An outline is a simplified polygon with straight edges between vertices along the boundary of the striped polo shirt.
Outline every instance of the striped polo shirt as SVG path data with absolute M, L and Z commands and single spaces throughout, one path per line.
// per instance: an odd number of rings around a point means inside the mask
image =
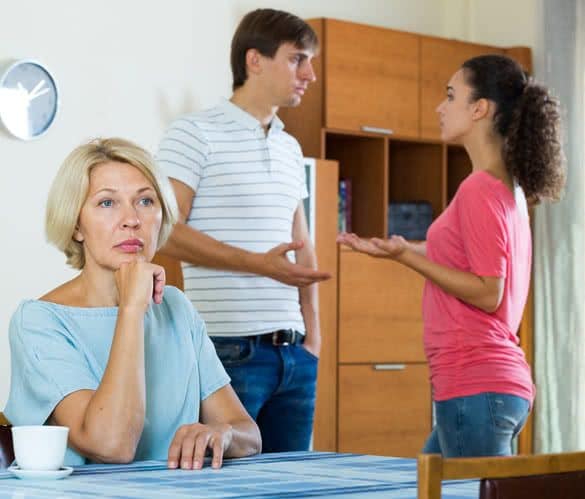
M 275 115 L 267 135 L 257 119 L 226 99 L 214 108 L 178 119 L 171 124 L 161 142 L 157 157 L 158 162 L 163 172 L 191 187 L 195 193 L 187 224 L 221 242 L 255 252 L 265 252 L 282 242 L 291 242 L 293 218 L 300 201 L 307 196 L 305 173 L 300 146 L 295 139 L 284 131 L 282 121 Z M 185 292 L 206 323 L 210 336 L 243 336 L 256 335 L 290 327 L 304 333 L 305 329 L 300 309 L 298 289 L 268 278 L 253 274 L 207 268 L 183 263 Z M 289 252 L 289 259 L 294 262 L 294 252 Z

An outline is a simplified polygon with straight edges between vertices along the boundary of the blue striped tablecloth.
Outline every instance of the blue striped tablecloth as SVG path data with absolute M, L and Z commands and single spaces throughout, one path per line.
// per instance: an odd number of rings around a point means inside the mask
M 246 458 L 225 461 L 222 470 L 212 470 L 208 465 L 199 471 L 167 470 L 165 462 L 153 461 L 137 462 L 130 465 L 89 465 L 76 467 L 72 475 L 62 480 L 50 481 L 18 480 L 4 470 L 0 471 L 0 498 L 23 499 L 37 499 L 52 498 L 67 499 L 108 497 L 120 499 L 216 498 L 326 497 L 363 498 L 416 499 L 416 460 L 410 459 L 364 455 L 313 452 L 267 454 Z M 442 499 L 478 499 L 478 481 L 444 482 Z

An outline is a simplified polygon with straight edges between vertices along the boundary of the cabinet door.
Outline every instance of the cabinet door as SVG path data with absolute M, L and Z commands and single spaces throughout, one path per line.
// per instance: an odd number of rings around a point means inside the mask
M 325 120 L 325 127 L 349 130 L 361 130 L 363 126 L 378 127 L 392 130 L 395 134 L 415 137 L 419 136 L 419 41 L 417 35 L 364 25 L 326 19 L 325 59 L 325 103 L 326 107 Z
M 421 306 L 424 279 L 413 271 L 391 260 L 377 259 L 349 250 L 341 250 L 340 255 L 339 284 L 339 361 L 343 363 L 408 362 L 424 362 L 422 313 Z
M 426 364 L 416 364 L 394 365 L 341 365 L 339 371 L 339 452 L 349 452 L 396 456 L 415 457 L 422 449 L 431 428 L 431 393 L 428 378 L 428 369 Z
M 421 113 L 420 121 L 421 125 L 421 137 L 429 139 L 440 139 L 440 130 L 438 117 L 436 111 L 437 106 L 443 101 L 446 95 L 446 86 L 451 77 L 467 59 L 484 54 L 503 54 L 504 50 L 500 48 L 432 37 L 421 37 L 421 103 L 420 107 Z

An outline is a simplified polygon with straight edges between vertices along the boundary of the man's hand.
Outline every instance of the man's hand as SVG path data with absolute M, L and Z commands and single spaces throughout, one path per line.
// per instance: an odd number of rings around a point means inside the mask
M 310 340 L 311 339 L 307 339 L 302 343 L 301 347 L 305 349 L 314 356 L 318 358 L 319 358 L 320 354 L 321 346 L 321 341 L 319 337 L 319 340 L 315 342 Z
M 262 254 L 258 254 L 259 264 L 258 274 L 266 276 L 286 284 L 297 287 L 303 287 L 329 279 L 331 276 L 329 273 L 315 270 L 305 266 L 293 263 L 287 258 L 286 253 L 290 251 L 296 251 L 303 247 L 304 243 L 301 241 L 294 241 L 290 243 L 283 243 Z
M 228 424 L 208 424 L 195 423 L 181 426 L 177 431 L 169 448 L 168 455 L 168 468 L 197 469 L 201 469 L 203 465 L 205 455 L 208 449 L 212 452 L 212 468 L 220 468 L 222 465 L 224 453 L 231 443 L 232 437 L 232 427 Z

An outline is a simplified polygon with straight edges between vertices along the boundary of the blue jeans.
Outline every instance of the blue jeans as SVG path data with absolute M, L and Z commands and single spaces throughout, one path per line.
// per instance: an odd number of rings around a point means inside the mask
M 459 397 L 439 402 L 435 402 L 436 424 L 423 449 L 424 454 L 436 453 L 448 457 L 512 456 L 512 442 L 523 427 L 530 411 L 530 403 L 525 399 L 517 396 L 495 393 L 482 393 L 474 396 Z
M 232 386 L 246 409 L 259 426 L 262 438 L 262 452 L 304 451 L 309 449 L 313 426 L 318 359 L 299 344 L 284 346 L 274 346 L 268 343 L 260 342 L 258 337 L 242 338 L 211 337 L 218 355 L 231 379 Z

